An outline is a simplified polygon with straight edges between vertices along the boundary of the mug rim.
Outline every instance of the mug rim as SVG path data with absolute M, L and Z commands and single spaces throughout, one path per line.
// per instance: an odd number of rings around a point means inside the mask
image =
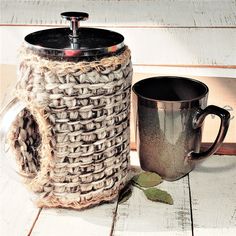
M 198 80 L 186 77 L 178 76 L 152 76 L 154 77 L 149 77 L 141 80 L 132 85 L 132 90 L 137 96 L 142 98 L 146 100 L 157 102 L 175 103 L 179 103 L 190 102 L 202 99 L 203 98 L 209 93 L 209 89 L 207 85 L 204 83 Z M 143 81 L 147 80 L 156 79 L 166 79 L 164 78 L 181 79 L 189 81 L 196 83 L 197 83 L 203 87 L 204 87 L 205 91 L 203 94 L 197 97 L 191 99 L 179 100 L 172 100 L 156 99 L 150 98 L 142 95 L 137 92 L 136 89 L 137 85 Z

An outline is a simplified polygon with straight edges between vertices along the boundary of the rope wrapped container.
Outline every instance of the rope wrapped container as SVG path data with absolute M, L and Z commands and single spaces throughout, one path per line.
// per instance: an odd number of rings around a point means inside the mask
M 96 61 L 69 62 L 57 61 L 41 57 L 32 53 L 27 49 L 23 47 L 20 54 L 21 58 L 18 73 L 18 81 L 16 91 L 18 98 L 26 104 L 26 108 L 20 112 L 12 126 L 9 137 L 21 174 L 26 177 L 26 184 L 35 192 L 40 193 L 37 204 L 41 207 L 62 207 L 80 209 L 93 206 L 103 202 L 114 200 L 126 182 L 129 164 L 129 154 L 130 150 L 129 143 L 130 134 L 129 127 L 130 100 L 132 69 L 130 50 L 126 47 L 123 52 L 115 56 L 106 57 Z

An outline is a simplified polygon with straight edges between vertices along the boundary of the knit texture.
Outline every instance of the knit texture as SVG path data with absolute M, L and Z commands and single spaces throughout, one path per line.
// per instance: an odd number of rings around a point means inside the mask
M 64 207 L 80 209 L 115 199 L 126 181 L 129 163 L 129 139 L 130 133 L 129 129 L 130 95 L 132 75 L 132 66 L 130 58 L 130 52 L 128 48 L 118 55 L 104 58 L 98 61 L 86 62 L 66 62 L 47 59 L 36 55 L 23 47 L 21 51 L 21 60 L 18 72 L 18 83 L 16 89 L 16 93 L 19 99 L 26 103 L 26 107 L 17 117 L 10 131 L 9 138 L 19 166 L 19 171 L 25 178 L 26 184 L 34 191 L 39 193 L 38 206 L 43 207 Z

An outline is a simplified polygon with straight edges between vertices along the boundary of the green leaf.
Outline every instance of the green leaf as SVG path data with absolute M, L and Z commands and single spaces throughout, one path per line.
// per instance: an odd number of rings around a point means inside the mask
M 120 192 L 118 200 L 119 205 L 120 204 L 125 202 L 131 197 L 132 193 L 132 189 L 130 183 L 128 183 Z
M 142 187 L 148 188 L 149 187 L 153 187 L 161 183 L 162 182 L 162 178 L 157 174 L 152 172 L 142 172 L 141 174 L 137 175 L 132 178 L 132 181 Z
M 151 188 L 147 189 L 143 190 L 143 191 L 148 199 L 152 201 L 160 202 L 165 203 L 172 205 L 173 205 L 173 200 L 170 194 L 165 191 L 155 188 Z

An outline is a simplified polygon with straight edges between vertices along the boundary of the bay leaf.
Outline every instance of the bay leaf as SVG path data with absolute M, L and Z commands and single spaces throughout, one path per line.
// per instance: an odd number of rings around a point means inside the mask
M 149 187 L 153 187 L 161 183 L 162 182 L 162 178 L 157 174 L 153 172 L 143 172 L 138 175 L 134 176 L 132 179 L 132 181 L 142 187 L 148 188 Z
M 120 191 L 118 201 L 119 204 L 126 202 L 131 196 L 132 194 L 132 188 L 130 184 L 128 184 Z
M 143 190 L 143 191 L 148 199 L 152 201 L 160 202 L 168 204 L 173 205 L 173 200 L 171 195 L 165 191 L 155 188 L 150 188 Z

